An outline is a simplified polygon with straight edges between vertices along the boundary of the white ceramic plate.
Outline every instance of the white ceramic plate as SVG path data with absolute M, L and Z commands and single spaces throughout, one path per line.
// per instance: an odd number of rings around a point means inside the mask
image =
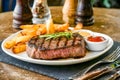
M 52 60 L 43 60 L 33 59 L 27 56 L 26 52 L 23 52 L 18 54 L 14 54 L 10 49 L 6 49 L 4 46 L 4 43 L 9 40 L 11 39 L 19 33 L 18 31 L 17 33 L 13 34 L 4 40 L 1 46 L 2 46 L 3 51 L 9 55 L 20 60 L 32 63 L 46 65 L 68 65 L 80 63 L 88 61 L 98 57 L 106 52 L 111 48 L 113 44 L 113 40 L 107 35 L 99 33 L 99 34 L 108 38 L 109 39 L 106 49 L 105 49 L 102 51 L 97 52 L 93 52 L 91 51 L 87 52 L 87 55 L 85 57 L 76 59 L 72 58 L 66 59 Z

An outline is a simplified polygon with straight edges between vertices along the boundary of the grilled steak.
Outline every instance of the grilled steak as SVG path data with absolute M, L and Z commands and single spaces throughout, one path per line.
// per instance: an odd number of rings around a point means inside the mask
M 86 50 L 85 47 L 85 43 L 83 38 L 80 34 L 76 33 L 73 33 L 71 38 L 63 37 L 53 38 L 46 40 L 46 38 L 41 38 L 35 37 L 30 40 L 27 44 L 27 53 L 29 57 L 39 59 L 44 59 L 49 60 L 53 59 L 68 58 L 75 58 L 84 57 L 86 55 L 85 50 Z

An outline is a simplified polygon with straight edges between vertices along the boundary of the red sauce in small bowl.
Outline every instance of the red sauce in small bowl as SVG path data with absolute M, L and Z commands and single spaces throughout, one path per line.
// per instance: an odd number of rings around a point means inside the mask
M 101 42 L 105 40 L 105 38 L 101 36 L 97 36 L 93 37 L 95 36 L 90 36 L 90 38 L 89 36 L 87 40 L 93 42 Z

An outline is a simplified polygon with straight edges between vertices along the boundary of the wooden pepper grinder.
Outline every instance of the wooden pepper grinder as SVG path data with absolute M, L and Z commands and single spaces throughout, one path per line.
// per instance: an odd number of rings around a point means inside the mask
M 16 0 L 16 4 L 15 8 L 13 12 L 13 28 L 20 29 L 20 25 L 31 24 L 32 22 L 32 13 L 28 3 L 29 3 L 28 0 Z
M 78 0 L 65 0 L 65 1 L 62 12 L 63 14 L 63 21 L 72 25 L 73 24 L 75 23 L 75 15 L 77 7 Z
M 92 7 L 91 0 L 79 0 L 78 3 L 77 11 L 75 21 L 76 25 L 78 23 L 83 23 L 84 26 L 89 26 L 93 24 L 94 24 L 93 11 Z

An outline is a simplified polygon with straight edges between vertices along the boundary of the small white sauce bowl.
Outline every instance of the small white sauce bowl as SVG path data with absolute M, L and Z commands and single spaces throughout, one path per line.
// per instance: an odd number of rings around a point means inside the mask
M 108 42 L 108 38 L 102 35 L 96 34 L 93 35 L 96 36 L 100 36 L 104 38 L 105 40 L 98 42 L 93 42 L 88 40 L 88 36 L 86 39 L 85 37 L 86 47 L 87 49 L 93 51 L 99 51 L 104 50 L 107 46 Z

